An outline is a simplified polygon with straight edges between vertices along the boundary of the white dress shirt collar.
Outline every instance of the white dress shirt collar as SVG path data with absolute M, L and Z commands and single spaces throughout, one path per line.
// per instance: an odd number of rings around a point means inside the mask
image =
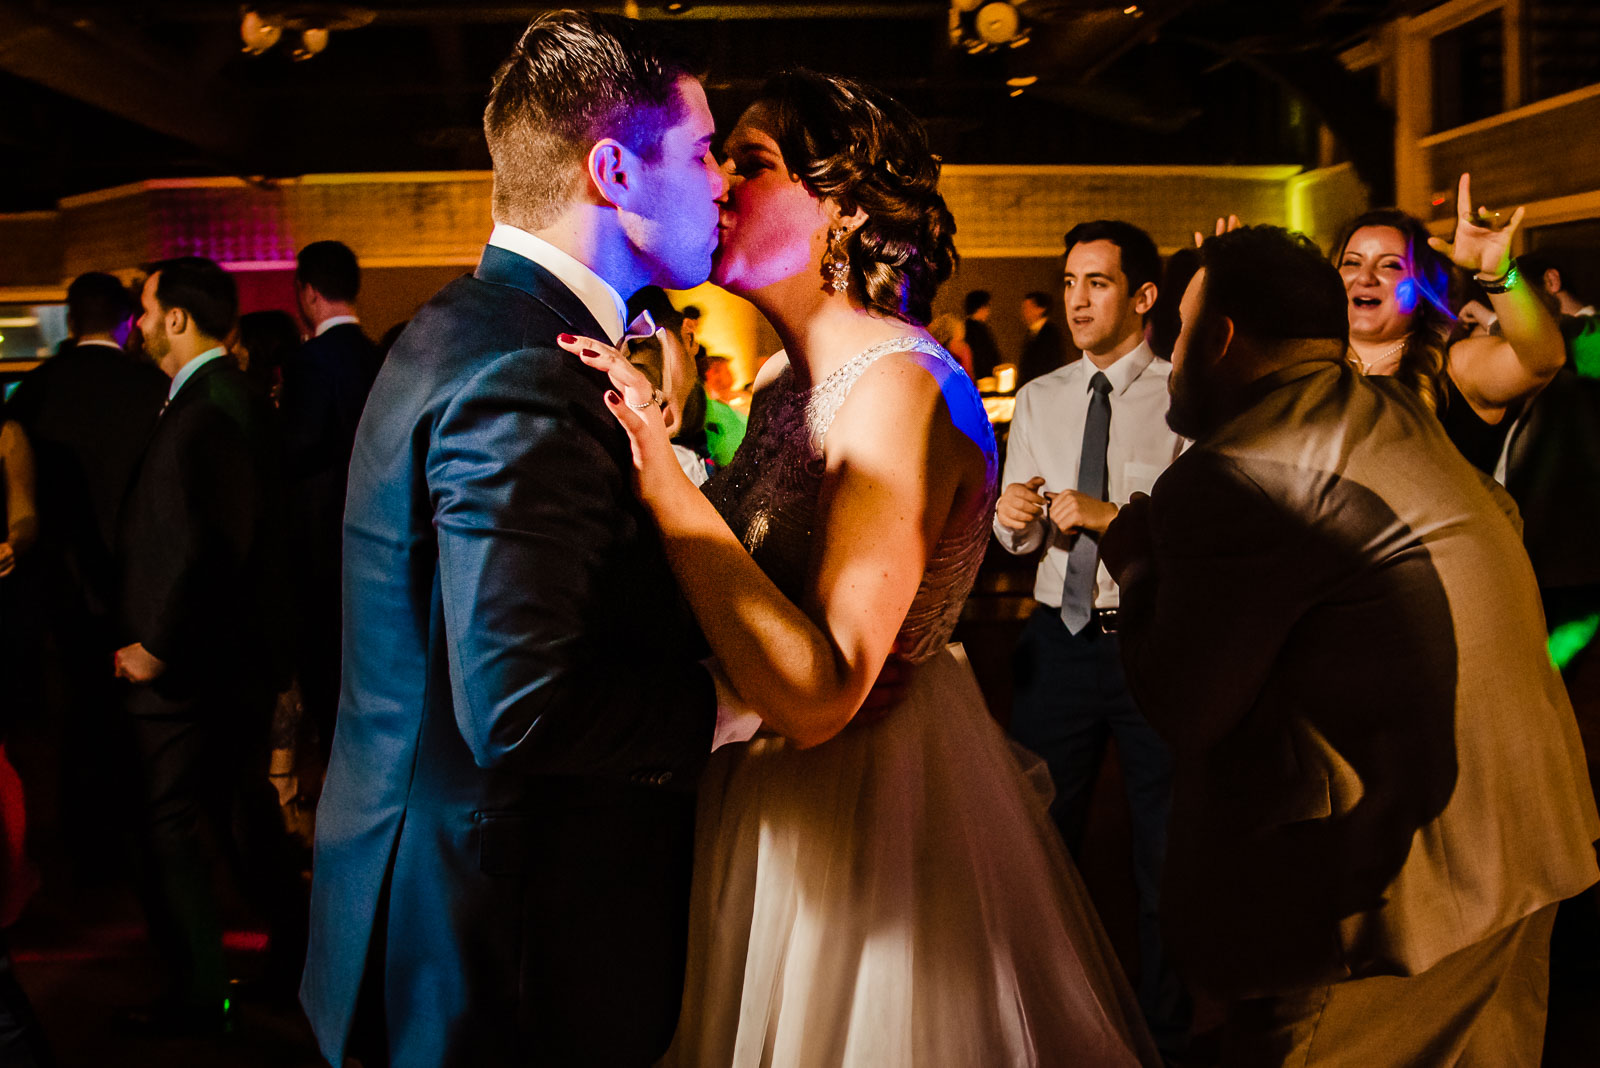
M 359 324 L 358 318 L 353 315 L 336 315 L 328 318 L 319 323 L 315 329 L 313 336 L 319 337 L 333 327 L 346 324 Z
M 622 338 L 626 321 L 626 304 L 614 288 L 590 268 L 560 249 L 529 232 L 503 223 L 496 223 L 489 240 L 489 244 L 527 259 L 546 269 L 571 290 L 584 304 L 607 335 L 605 340 L 615 344 Z
M 89 338 L 75 342 L 76 347 L 97 346 L 102 346 L 124 351 L 123 347 L 113 340 L 105 338 Z
M 1147 342 L 1142 341 L 1137 347 L 1122 356 L 1103 372 L 1111 383 L 1113 396 L 1121 396 L 1135 380 L 1139 378 L 1154 359 L 1154 354 Z M 1099 369 L 1086 353 L 1081 361 L 1084 387 L 1086 389 L 1095 372 Z
M 180 369 L 173 377 L 169 391 L 168 402 L 175 398 L 183 386 L 202 366 L 228 354 L 226 347 L 219 345 L 200 354 L 192 359 Z

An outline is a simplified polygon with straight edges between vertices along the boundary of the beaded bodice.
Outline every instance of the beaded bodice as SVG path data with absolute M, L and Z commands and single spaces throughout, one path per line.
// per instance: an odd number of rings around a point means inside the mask
M 925 660 L 941 650 L 951 634 L 985 552 L 996 493 L 998 473 L 995 442 L 976 389 L 955 360 L 937 344 L 924 338 L 900 337 L 867 348 L 810 389 L 798 387 L 793 369 L 787 368 L 759 394 L 752 409 L 746 436 L 731 464 L 708 483 L 704 491 L 759 565 L 789 599 L 802 605 L 813 556 L 817 505 L 826 463 L 824 450 L 828 430 L 855 383 L 876 360 L 893 353 L 915 351 L 937 357 L 951 372 L 943 387 L 947 407 L 963 428 L 980 427 L 976 439 L 986 456 L 985 506 L 967 517 L 953 518 L 927 560 L 921 583 L 899 633 L 898 650 L 911 661 Z

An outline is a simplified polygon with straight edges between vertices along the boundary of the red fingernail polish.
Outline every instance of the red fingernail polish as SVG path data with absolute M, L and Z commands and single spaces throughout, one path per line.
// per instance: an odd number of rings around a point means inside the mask
M 581 351 L 583 356 L 591 358 L 598 358 L 599 354 L 596 350 L 590 349 L 585 349 Z
M 620 395 L 614 390 L 608 390 L 605 395 L 608 402 L 615 404 L 620 403 L 621 399 Z
M 574 335 L 563 333 L 558 336 L 558 340 L 562 343 L 567 344 L 573 343 L 577 339 Z

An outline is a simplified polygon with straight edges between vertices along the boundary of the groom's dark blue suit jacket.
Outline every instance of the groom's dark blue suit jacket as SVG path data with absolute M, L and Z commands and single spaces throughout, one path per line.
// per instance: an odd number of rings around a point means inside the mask
M 559 333 L 604 337 L 583 303 L 540 266 L 490 246 L 475 273 L 449 284 L 410 322 L 375 382 L 354 445 L 345 518 L 343 682 L 332 758 L 317 817 L 311 942 L 301 995 L 326 1057 L 341 1065 L 352 1035 L 383 1027 L 393 1065 L 649 1064 L 670 1042 L 681 994 L 693 825 L 693 781 L 708 755 L 715 716 L 715 692 L 652 526 L 629 488 L 629 443 L 602 401 L 607 379 L 555 345 Z

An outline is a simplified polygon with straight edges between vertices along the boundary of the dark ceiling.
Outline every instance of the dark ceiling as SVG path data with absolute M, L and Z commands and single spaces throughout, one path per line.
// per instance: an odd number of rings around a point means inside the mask
M 939 152 L 953 163 L 1314 163 L 1318 121 L 1331 126 L 1360 169 L 1382 187 L 1391 128 L 1370 81 L 1347 76 L 1335 57 L 1390 17 L 1431 5 L 1424 0 L 1144 0 L 1129 12 L 1129 0 L 1024 0 L 1030 43 L 977 56 L 950 45 L 948 0 L 838 2 L 711 0 L 675 4 L 638 0 L 639 16 L 696 38 L 711 62 L 708 88 L 720 125 L 730 124 L 769 73 L 796 63 L 871 80 L 898 96 L 929 123 Z M 61 197 L 136 180 L 175 176 L 487 168 L 478 122 L 491 73 L 531 16 L 554 5 L 366 0 L 367 26 L 334 31 L 324 53 L 296 63 L 282 46 L 258 57 L 241 53 L 239 3 L 186 0 L 116 3 L 76 0 L 0 0 L 0 192 L 0 212 L 49 208 Z M 1005 80 L 1023 75 L 1040 80 L 1013 98 Z M 278 4 L 282 7 L 338 9 L 344 4 Z M 616 2 L 574 5 L 620 12 Z

